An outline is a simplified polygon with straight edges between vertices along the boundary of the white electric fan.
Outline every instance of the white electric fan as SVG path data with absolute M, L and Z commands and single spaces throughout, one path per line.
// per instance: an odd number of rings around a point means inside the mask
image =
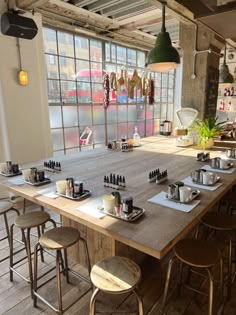
M 198 111 L 192 108 L 186 108 L 183 108 L 176 111 L 176 114 L 178 118 L 180 124 L 179 128 L 182 129 L 188 129 L 188 128 L 198 116 Z M 192 134 L 191 133 L 187 133 L 187 135 L 181 136 L 180 135 L 177 139 L 176 137 L 176 146 L 183 147 L 189 146 L 193 144 L 194 143 Z

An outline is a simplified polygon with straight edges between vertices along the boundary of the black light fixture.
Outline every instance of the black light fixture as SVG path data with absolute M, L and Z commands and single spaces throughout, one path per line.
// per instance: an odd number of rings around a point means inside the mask
M 229 71 L 228 65 L 226 63 L 226 46 L 225 44 L 224 51 L 224 59 L 223 63 L 220 67 L 219 76 L 219 88 L 225 88 L 229 87 L 233 82 L 234 84 L 234 79 L 232 74 Z
M 178 51 L 173 47 L 171 41 L 170 36 L 168 32 L 166 32 L 165 21 L 165 8 L 166 2 L 162 2 L 162 26 L 161 31 L 157 36 L 156 43 L 155 41 L 155 46 L 149 53 L 147 57 L 147 68 L 153 71 L 164 72 L 168 71 L 172 69 L 175 69 L 180 62 L 180 59 Z

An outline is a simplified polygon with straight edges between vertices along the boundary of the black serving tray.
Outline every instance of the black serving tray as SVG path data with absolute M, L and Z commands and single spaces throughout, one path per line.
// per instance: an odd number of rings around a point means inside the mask
M 169 199 L 167 200 L 172 201 L 176 203 L 185 204 L 189 204 L 195 199 L 199 196 L 200 192 L 200 190 L 193 189 L 192 192 L 195 191 L 196 191 L 196 193 L 192 198 L 192 199 L 187 202 L 180 202 L 180 200 L 168 198 L 168 194 L 166 194 L 166 199 Z
M 11 177 L 20 175 L 23 173 L 20 171 L 17 173 L 1 173 L 0 171 L 0 175 L 7 177 Z
M 31 182 L 24 180 L 23 181 L 28 184 L 32 186 L 41 186 L 46 184 L 51 183 L 51 179 L 49 178 L 45 178 L 44 181 L 31 183 Z
M 66 196 L 66 195 L 58 193 L 57 191 L 57 193 L 59 196 L 72 200 L 78 201 L 91 195 L 91 191 L 89 190 L 84 190 L 82 194 L 78 195 L 75 197 Z
M 133 210 L 131 214 L 126 215 L 123 213 L 120 215 L 122 216 L 114 214 L 104 211 L 104 209 L 103 207 L 99 208 L 100 211 L 105 214 L 121 220 L 128 222 L 132 222 L 136 220 L 140 217 L 145 213 L 145 209 L 139 207 L 133 206 Z

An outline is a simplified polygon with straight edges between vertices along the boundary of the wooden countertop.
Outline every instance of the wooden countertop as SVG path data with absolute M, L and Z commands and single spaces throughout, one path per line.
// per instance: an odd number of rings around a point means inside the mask
M 200 204 L 190 212 L 186 213 L 150 203 L 147 200 L 162 191 L 167 191 L 169 184 L 183 179 L 196 169 L 201 167 L 207 163 L 196 161 L 197 150 L 190 148 L 184 148 L 176 147 L 173 143 L 173 138 L 161 137 L 149 137 L 142 140 L 144 145 L 129 152 L 114 151 L 101 148 L 76 154 L 53 158 L 55 160 L 61 162 L 62 172 L 58 174 L 52 174 L 53 183 L 39 187 L 33 187 L 27 184 L 18 187 L 8 182 L 8 178 L 0 176 L 0 185 L 23 197 L 93 229 L 152 256 L 160 259 L 171 249 L 176 242 L 188 233 L 202 215 L 210 209 L 232 185 L 236 184 L 236 171 L 232 174 L 220 174 L 223 183 L 216 191 L 201 190 L 200 199 Z M 137 222 L 130 223 L 108 216 L 98 219 L 76 210 L 79 206 L 101 197 L 105 193 L 109 193 L 115 189 L 103 188 L 103 177 L 111 173 L 119 174 L 126 176 L 126 191 L 120 191 L 122 196 L 128 195 L 133 197 L 135 206 L 142 207 L 147 211 Z M 74 201 L 61 197 L 54 199 L 49 198 L 40 194 L 41 190 L 51 188 L 55 190 L 55 181 L 67 177 L 72 177 L 84 181 L 84 188 L 92 190 L 92 196 L 82 201 Z M 158 185 L 154 183 L 148 183 L 148 176 L 149 172 L 159 167 L 161 171 L 168 169 L 168 181 Z M 28 164 L 27 166 L 35 166 L 42 169 L 44 161 Z M 219 156 L 222 152 L 212 151 L 211 157 Z

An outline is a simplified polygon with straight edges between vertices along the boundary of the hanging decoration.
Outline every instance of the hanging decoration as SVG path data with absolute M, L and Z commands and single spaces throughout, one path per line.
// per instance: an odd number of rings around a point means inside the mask
M 110 88 L 109 81 L 109 77 L 108 73 L 105 73 L 104 77 L 103 78 L 104 95 L 103 101 L 105 109 L 106 108 L 109 106 L 109 96 Z

